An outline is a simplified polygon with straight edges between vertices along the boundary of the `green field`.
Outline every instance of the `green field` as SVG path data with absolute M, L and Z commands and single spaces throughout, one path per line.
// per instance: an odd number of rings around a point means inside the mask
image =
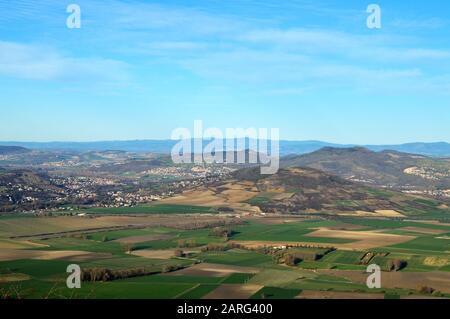
M 211 228 L 184 230 L 156 226 L 93 232 L 33 241 L 46 246 L 34 247 L 24 243 L 21 248 L 36 251 L 81 251 L 102 253 L 101 257 L 82 260 L 73 260 L 66 258 L 51 260 L 23 259 L 8 261 L 0 261 L 0 278 L 18 278 L 16 282 L 0 282 L 0 297 L 25 298 L 163 298 L 196 299 L 202 298 L 223 284 L 234 285 L 256 284 L 264 287 L 251 298 L 286 299 L 297 297 L 302 290 L 371 293 L 376 292 L 385 293 L 387 299 L 415 293 L 414 289 L 382 289 L 374 291 L 360 283 L 354 282 L 344 276 L 338 277 L 318 272 L 318 270 L 354 270 L 365 273 L 366 265 L 361 264 L 361 259 L 369 250 L 334 250 L 329 252 L 319 247 L 306 247 L 291 248 L 290 252 L 304 256 L 311 253 L 324 254 L 323 258 L 303 260 L 295 266 L 287 266 L 266 252 L 235 248 L 222 251 L 203 251 L 202 246 L 212 243 L 224 244 L 229 240 L 243 241 L 322 242 L 324 246 L 331 246 L 335 243 L 350 243 L 354 240 L 335 238 L 319 238 L 306 236 L 319 227 L 329 227 L 350 224 L 386 232 L 413 235 L 415 239 L 396 245 L 371 249 L 372 253 L 383 252 L 388 256 L 376 256 L 369 262 L 377 264 L 386 271 L 391 260 L 398 259 L 407 262 L 401 272 L 422 272 L 435 271 L 443 273 L 450 273 L 449 240 L 437 237 L 448 236 L 450 226 L 383 219 L 370 219 L 342 218 L 338 220 L 313 220 L 279 224 L 266 224 L 250 221 L 245 224 L 232 226 L 233 234 L 229 239 L 211 235 Z M 145 269 L 149 275 L 104 282 L 83 282 L 81 289 L 71 290 L 65 287 L 66 267 L 74 262 L 84 269 L 108 269 L 112 271 L 126 271 L 136 269 Z M 128 253 L 128 247 L 116 240 L 139 236 L 160 238 L 164 235 L 163 239 L 150 240 L 133 244 L 133 250 L 175 250 L 181 241 L 195 244 L 190 248 L 180 248 L 190 253 L 182 258 L 155 259 L 135 256 Z M 171 267 L 190 267 L 196 263 L 206 263 L 236 270 L 218 275 L 205 273 L 164 273 Z M 447 233 L 437 235 L 416 233 L 400 230 L 407 226 L 441 230 Z M 34 231 L 53 230 L 44 223 L 45 219 L 36 219 Z M 239 267 L 251 267 L 251 273 L 241 272 Z M 9 243 L 10 239 L 0 236 L 0 242 Z M 15 219 L 7 219 L 8 223 Z
M 200 284 L 191 289 L 188 290 L 181 294 L 177 296 L 177 299 L 183 299 L 187 300 L 192 299 L 199 299 L 203 297 L 214 290 L 219 287 L 219 285 L 209 284 Z
M 446 239 L 440 239 L 435 237 L 429 236 L 423 236 L 415 239 L 411 241 L 393 246 L 391 247 L 410 250 L 415 251 L 422 251 L 439 253 L 446 252 L 450 251 L 450 240 Z
M 363 253 L 359 252 L 345 251 L 341 251 L 337 250 L 335 251 L 330 253 L 324 256 L 321 260 L 323 262 L 341 264 L 358 264 L 363 255 Z
M 250 298 L 255 299 L 292 299 L 299 295 L 301 291 L 302 290 L 296 289 L 287 289 L 272 287 L 264 287 L 256 293 Z
M 261 266 L 272 263 L 272 258 L 266 255 L 254 252 L 243 251 L 239 250 L 232 250 L 225 252 L 216 252 L 204 253 L 200 254 L 198 258 L 206 262 L 211 263 L 222 264 L 226 265 L 247 266 Z
M 221 283 L 228 284 L 243 284 L 248 282 L 254 275 L 255 274 L 241 273 L 235 273 L 230 275 Z
M 387 219 L 380 219 L 358 218 L 342 218 L 342 221 L 351 224 L 370 227 L 368 228 L 373 229 L 395 229 L 405 227 L 415 227 L 435 229 L 444 230 L 450 230 L 450 226 L 441 225 L 416 222 Z
M 133 236 L 152 235 L 171 234 L 172 230 L 165 228 L 158 228 L 154 228 L 134 229 L 127 229 L 114 231 L 98 232 L 93 234 L 89 234 L 88 238 L 97 241 L 102 241 L 106 239 L 106 241 L 111 241 L 119 239 Z
M 65 275 L 65 272 L 68 264 L 67 261 L 59 260 L 16 260 L 14 261 L 0 261 L 0 273 L 23 273 L 31 276 L 38 279 L 46 279 L 46 278 Z
M 307 222 L 300 222 L 276 225 L 268 225 L 253 223 L 247 225 L 235 227 L 236 233 L 232 238 L 234 240 L 264 241 L 299 242 L 317 242 L 326 244 L 339 243 L 350 243 L 354 241 L 349 239 L 333 238 L 309 237 L 304 235 L 314 232 L 314 228 L 334 226 L 337 223 L 328 221 L 311 221 Z
M 227 277 L 217 277 L 199 276 L 173 275 L 159 274 L 154 275 L 127 279 L 125 281 L 129 282 L 146 283 L 153 284 L 168 283 L 172 283 L 205 284 L 219 284 L 224 282 Z

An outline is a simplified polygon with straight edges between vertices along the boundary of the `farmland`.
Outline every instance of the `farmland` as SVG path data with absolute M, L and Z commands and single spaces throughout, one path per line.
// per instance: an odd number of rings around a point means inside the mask
M 445 280 L 450 274 L 450 241 L 443 238 L 450 233 L 448 224 L 382 219 L 368 219 L 343 217 L 338 219 L 314 218 L 306 220 L 280 216 L 276 219 L 260 217 L 239 218 L 239 223 L 230 222 L 230 217 L 197 214 L 194 219 L 196 227 L 179 227 L 177 214 L 141 216 L 132 212 L 127 216 L 106 215 L 102 213 L 93 219 L 66 216 L 41 218 L 25 217 L 2 219 L 0 225 L 2 250 L 0 256 L 0 292 L 3 297 L 26 298 L 174 298 L 188 299 L 236 297 L 245 298 L 334 298 L 350 296 L 364 298 L 426 296 L 415 286 L 431 286 L 434 296 L 450 297 L 450 287 Z M 81 289 L 69 290 L 65 284 L 67 266 L 76 263 L 85 271 L 104 269 L 117 273 L 141 271 L 142 275 L 112 280 L 83 281 Z M 369 289 L 364 285 L 365 269 L 371 262 L 381 266 L 385 280 L 382 289 Z M 211 230 L 218 227 L 226 227 L 233 230 L 228 237 L 217 236 Z M 376 236 L 378 243 L 368 247 L 361 245 L 368 233 Z M 394 271 L 390 268 L 393 260 L 401 260 L 405 263 L 400 270 Z M 389 241 L 392 235 L 406 239 L 399 243 Z M 12 230 L 20 233 L 23 238 L 11 238 Z M 87 227 L 86 220 L 93 221 L 95 226 Z M 415 278 L 414 284 L 406 283 L 409 277 Z M 25 229 L 24 224 L 33 224 L 33 228 Z
M 438 202 L 409 196 L 393 191 L 356 186 L 347 181 L 310 169 L 293 168 L 267 178 L 256 177 L 253 170 L 238 171 L 235 179 L 187 190 L 154 203 L 139 204 L 132 207 L 92 207 L 68 211 L 56 211 L 49 215 L 20 214 L 0 217 L 0 296 L 7 298 L 161 298 L 184 299 L 250 298 L 258 299 L 329 298 L 381 298 L 450 297 L 450 285 L 447 279 L 450 274 L 450 225 L 440 218 L 431 218 L 435 212 L 446 215 L 446 208 L 438 209 Z M 65 282 L 67 265 L 78 264 L 83 272 L 81 289 L 68 289 Z M 382 272 L 382 288 L 369 289 L 365 283 L 367 266 L 377 264 Z
M 276 307 L 277 299 L 293 299 L 296 307 L 289 315 L 305 313 L 301 299 L 450 299 L 450 40 L 450 1 L 441 1 L 431 4 L 412 1 L 211 0 L 207 1 L 156 0 L 62 1 L 0 0 L 0 105 L 3 120 L 0 129 L 0 299 L 173 299 L 175 307 L 153 302 L 164 314 L 181 316 L 268 315 L 288 308 Z M 322 301 L 311 308 L 316 314 L 343 306 L 347 314 L 368 315 L 343 304 L 321 307 Z M 216 302 L 183 302 L 189 299 L 230 299 L 250 299 L 245 303 L 224 302 L 222 310 Z M 131 308 L 114 304 L 97 307 L 100 312 L 109 309 L 130 313 Z M 66 308 L 90 313 L 85 308 L 71 306 Z M 370 312 L 387 309 L 368 306 Z M 250 300 L 269 299 L 267 303 Z

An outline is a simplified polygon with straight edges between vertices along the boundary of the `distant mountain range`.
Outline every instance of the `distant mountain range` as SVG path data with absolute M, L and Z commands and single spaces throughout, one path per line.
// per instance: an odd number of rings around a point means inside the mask
M 13 146 L 27 148 L 37 150 L 58 150 L 79 151 L 83 152 L 92 151 L 96 151 L 117 150 L 131 152 L 150 152 L 167 154 L 170 153 L 172 148 L 178 141 L 170 140 L 131 140 L 129 141 L 109 141 L 87 142 L 0 142 L 1 146 Z M 297 154 L 304 154 L 313 152 L 325 147 L 342 148 L 348 148 L 357 146 L 361 146 L 373 151 L 379 151 L 388 150 L 437 157 L 450 157 L 450 143 L 443 142 L 431 143 L 412 143 L 393 145 L 365 145 L 343 144 L 337 144 L 318 141 L 280 141 L 280 151 L 281 155 Z M 205 140 L 203 145 L 207 145 L 208 141 Z M 246 145 L 249 144 L 247 139 Z
M 30 150 L 26 148 L 18 146 L 1 146 L 0 144 L 0 155 L 19 154 L 30 152 Z

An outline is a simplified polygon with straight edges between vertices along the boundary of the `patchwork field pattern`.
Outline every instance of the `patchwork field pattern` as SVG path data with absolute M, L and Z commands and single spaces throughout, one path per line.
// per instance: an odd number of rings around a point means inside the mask
M 450 226 L 443 223 L 343 217 L 338 219 L 293 217 L 288 216 L 272 218 L 250 216 L 246 218 L 203 214 L 195 215 L 188 221 L 181 222 L 177 214 L 143 216 L 104 215 L 87 218 L 61 216 L 44 218 L 27 217 L 0 219 L 0 296 L 5 297 L 38 298 L 164 298 L 197 299 L 238 298 L 275 299 L 279 298 L 350 299 L 433 297 L 450 297 L 450 241 L 444 238 L 450 234 Z M 73 263 L 79 264 L 82 270 L 103 269 L 122 274 L 140 273 L 121 278 L 82 283 L 82 288 L 75 291 L 68 289 L 65 284 L 67 266 Z M 382 289 L 370 289 L 365 285 L 367 264 L 377 263 L 382 269 Z M 212 229 L 217 227 L 223 227 L 233 230 L 227 238 L 214 235 Z M 394 260 L 402 260 L 403 268 L 395 272 L 390 268 Z M 289 253 L 297 256 L 294 263 L 288 263 L 286 257 Z

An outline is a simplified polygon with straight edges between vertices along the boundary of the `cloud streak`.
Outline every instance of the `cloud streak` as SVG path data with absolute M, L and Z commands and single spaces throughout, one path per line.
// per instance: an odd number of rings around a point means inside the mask
M 392 33 L 370 32 L 361 24 L 359 31 L 334 28 L 322 28 L 284 24 L 286 17 L 282 15 L 271 19 L 253 19 L 249 16 L 239 17 L 231 12 L 224 14 L 210 8 L 112 0 L 101 2 L 80 0 L 83 17 L 82 40 L 87 50 L 94 50 L 99 54 L 68 55 L 47 46 L 4 41 L 0 43 L 0 75 L 32 80 L 61 81 L 102 81 L 125 82 L 137 77 L 134 71 L 150 65 L 148 72 L 157 72 L 150 68 L 164 64 L 214 82 L 218 85 L 222 82 L 260 85 L 262 89 L 275 92 L 293 92 L 291 88 L 326 89 L 330 87 L 349 87 L 379 90 L 397 88 L 406 91 L 427 82 L 426 88 L 431 91 L 447 87 L 449 83 L 446 74 L 450 74 L 450 49 L 428 47 L 426 40 L 413 36 L 407 37 Z M 291 9 L 301 9 L 322 17 L 338 16 L 342 20 L 361 13 L 358 23 L 364 20 L 364 11 L 336 9 L 316 5 L 309 1 L 298 1 L 289 5 Z M 442 19 L 430 18 L 422 21 L 425 26 L 442 27 Z M 26 1 L 21 1 L 25 17 L 30 16 L 29 12 L 36 13 L 36 8 Z M 56 15 L 55 10 L 57 2 L 46 0 L 52 17 Z M 390 24 L 406 25 L 406 21 L 396 20 Z M 264 0 L 260 6 L 266 9 L 272 7 Z
M 23 44 L 11 42 L 0 41 L 0 74 L 6 76 L 30 80 L 61 81 L 73 82 L 80 81 L 87 81 L 114 82 L 127 81 L 129 77 L 128 72 L 129 67 L 126 63 L 112 59 L 98 58 L 78 58 L 64 55 L 49 47 L 33 44 Z

